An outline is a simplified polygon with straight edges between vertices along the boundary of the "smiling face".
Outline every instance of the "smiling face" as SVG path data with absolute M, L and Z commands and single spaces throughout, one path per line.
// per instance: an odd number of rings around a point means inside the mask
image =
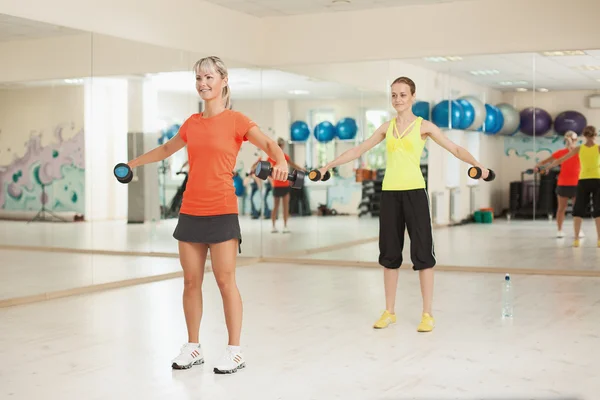
M 409 78 L 405 77 L 400 77 L 395 80 L 391 87 L 391 103 L 394 108 L 398 113 L 402 113 L 408 110 L 412 109 L 412 106 L 415 100 L 415 85 L 413 81 Z
M 201 98 L 205 101 L 211 101 L 217 99 L 222 99 L 226 104 L 226 108 L 229 101 L 228 78 L 227 71 L 221 60 L 217 57 L 207 57 L 197 62 L 194 69 L 196 76 L 196 89 Z

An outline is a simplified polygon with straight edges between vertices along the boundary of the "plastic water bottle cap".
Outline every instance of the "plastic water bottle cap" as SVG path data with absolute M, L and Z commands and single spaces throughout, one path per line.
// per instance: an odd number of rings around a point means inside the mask
M 510 276 L 511 275 L 507 274 L 505 276 L 505 281 L 509 281 L 510 280 Z

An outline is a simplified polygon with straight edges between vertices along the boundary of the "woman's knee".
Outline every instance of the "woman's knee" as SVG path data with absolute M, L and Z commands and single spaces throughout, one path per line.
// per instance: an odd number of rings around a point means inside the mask
M 187 291 L 199 291 L 202 285 L 202 275 L 198 273 L 194 272 L 185 272 L 184 270 L 184 290 Z
M 218 286 L 221 291 L 226 291 L 232 289 L 230 288 L 235 288 L 235 271 L 225 271 L 215 274 L 215 278 Z

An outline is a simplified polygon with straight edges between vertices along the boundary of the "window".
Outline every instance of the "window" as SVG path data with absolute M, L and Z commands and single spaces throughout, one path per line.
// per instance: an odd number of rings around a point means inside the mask
M 385 141 L 383 141 L 377 145 L 362 157 L 366 157 L 366 161 L 365 168 L 373 170 L 385 168 L 386 162 L 386 152 Z M 377 128 L 390 119 L 389 112 L 382 110 L 366 110 L 366 127 L 364 140 L 365 140 L 372 136 Z

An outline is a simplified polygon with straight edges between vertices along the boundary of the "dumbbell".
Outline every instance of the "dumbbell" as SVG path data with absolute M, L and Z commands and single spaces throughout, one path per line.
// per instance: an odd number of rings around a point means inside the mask
M 468 171 L 468 176 L 473 179 L 477 179 L 481 178 L 482 174 L 482 170 L 478 167 L 470 167 Z M 493 181 L 495 178 L 495 174 L 490 168 L 489 172 L 488 177 L 483 180 L 485 181 Z
M 124 163 L 118 163 L 114 168 L 114 174 L 118 181 L 124 184 L 131 182 L 133 175 L 131 168 L 126 164 Z
M 261 179 L 266 180 L 270 176 L 272 172 L 272 168 L 271 164 L 267 161 L 262 161 L 257 164 L 255 171 L 255 175 Z M 287 181 L 293 182 L 292 183 L 291 187 L 295 189 L 299 189 L 303 188 L 305 173 L 301 171 L 294 170 L 292 173 L 288 173 Z
M 316 169 L 309 172 L 308 176 L 311 181 L 317 181 L 321 180 L 322 181 L 326 181 L 330 179 L 331 175 L 329 171 L 326 171 L 326 172 L 322 178 L 319 169 Z

